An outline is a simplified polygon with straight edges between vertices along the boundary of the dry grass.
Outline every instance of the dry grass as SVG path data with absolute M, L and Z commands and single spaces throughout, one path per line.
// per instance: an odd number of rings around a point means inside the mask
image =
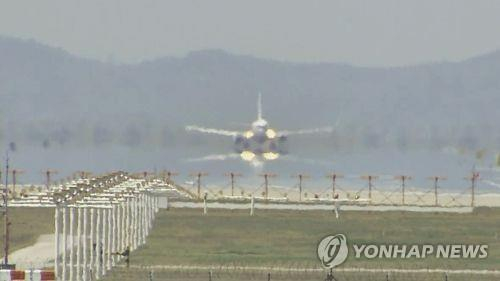
M 10 253 L 18 249 L 34 244 L 39 235 L 54 233 L 54 208 L 35 208 L 13 207 L 9 209 L 9 219 L 11 223 L 10 228 Z M 3 241 L 4 225 L 4 216 L 2 215 L 2 220 L 0 224 L 0 230 L 2 234 L 2 238 L 0 241 L 0 246 L 2 250 L 2 255 L 3 257 L 4 239 Z
M 298 211 L 258 210 L 255 216 L 249 216 L 247 210 L 210 210 L 208 215 L 203 216 L 201 210 L 193 209 L 174 209 L 170 211 L 163 210 L 159 213 L 153 230 L 148 238 L 148 242 L 131 256 L 132 265 L 222 265 L 298 267 L 302 268 L 317 267 L 318 263 L 315 253 L 318 241 L 327 234 L 338 233 L 346 234 L 350 243 L 388 243 L 411 244 L 427 243 L 434 244 L 489 244 L 489 257 L 483 260 L 443 259 L 404 260 L 398 259 L 356 259 L 351 255 L 345 265 L 350 267 L 437 268 L 500 269 L 500 243 L 498 232 L 500 232 L 500 209 L 482 208 L 471 214 L 422 213 L 400 212 L 344 212 L 339 220 L 335 219 L 333 213 L 326 211 Z

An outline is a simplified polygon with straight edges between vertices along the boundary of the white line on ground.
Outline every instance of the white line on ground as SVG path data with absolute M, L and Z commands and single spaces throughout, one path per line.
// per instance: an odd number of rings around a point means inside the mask
M 397 211 L 420 212 L 434 212 L 457 213 L 471 213 L 474 209 L 471 207 L 431 207 L 409 206 L 374 206 L 344 205 L 340 205 L 340 211 Z M 269 204 L 255 203 L 255 209 L 291 210 L 327 210 L 332 211 L 334 207 L 333 205 L 318 204 L 313 205 L 307 204 Z M 250 203 L 224 203 L 212 202 L 207 204 L 209 209 L 250 209 Z M 203 208 L 203 203 L 195 202 L 171 202 L 168 207 L 177 208 Z

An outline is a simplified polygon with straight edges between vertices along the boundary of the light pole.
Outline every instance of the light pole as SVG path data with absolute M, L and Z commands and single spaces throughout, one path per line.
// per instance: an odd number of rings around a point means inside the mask
M 334 172 L 329 174 L 326 176 L 332 180 L 332 199 L 335 199 L 336 195 L 336 180 L 339 178 L 343 178 L 343 175 Z
M 13 178 L 12 177 L 13 190 L 12 192 L 15 196 L 16 188 L 17 175 L 24 173 L 24 171 L 23 170 L 13 169 L 12 172 L 12 176 Z
M 292 177 L 298 178 L 299 196 L 299 202 L 303 201 L 302 200 L 303 181 L 303 179 L 308 178 L 310 178 L 310 176 L 306 174 L 298 173 L 300 174 L 292 175 Z
M 190 175 L 196 177 L 197 181 L 197 199 L 199 200 L 201 197 L 201 178 L 208 175 L 208 173 L 204 172 L 196 172 L 198 173 L 193 173 Z
M 471 175 L 471 176 L 464 178 L 467 180 L 471 181 L 471 207 L 474 207 L 475 205 L 475 192 L 476 182 L 479 178 L 479 173 L 473 171 Z
M 230 177 L 231 187 L 231 196 L 234 196 L 234 189 L 235 181 L 235 177 L 240 177 L 243 175 L 240 173 L 228 172 L 230 173 L 226 173 L 225 175 Z
M 165 179 L 167 183 L 170 183 L 171 182 L 171 178 L 174 176 L 180 175 L 178 174 L 180 173 L 170 171 L 166 171 L 166 179 Z
M 260 175 L 261 176 L 264 178 L 264 184 L 265 189 L 264 191 L 265 199 L 267 202 L 268 198 L 269 192 L 268 193 L 269 179 L 271 177 L 275 177 L 278 175 L 274 173 L 265 173 Z
M 395 179 L 399 179 L 401 181 L 402 195 L 402 205 L 405 205 L 405 195 L 406 181 L 412 179 L 412 177 L 407 175 L 398 175 L 400 176 L 395 176 Z
M 10 224 L 8 216 L 8 183 L 9 165 L 9 161 L 8 150 L 6 154 L 5 183 L 3 200 L 4 206 L 4 259 L 4 265 L 7 267 L 9 263 L 8 261 L 9 249 L 9 228 Z
M 434 188 L 435 202 L 435 206 L 438 206 L 438 184 L 439 180 L 445 180 L 448 178 L 441 176 L 432 176 L 428 178 L 434 182 Z
M 56 170 L 47 169 L 45 172 L 46 178 L 46 186 L 47 190 L 49 190 L 51 183 L 51 175 L 56 174 L 59 172 Z
M 373 184 L 373 180 L 378 179 L 378 176 L 372 175 L 364 175 L 360 177 L 362 178 L 360 179 L 364 179 L 368 181 L 368 189 L 369 193 L 368 195 L 370 202 L 371 205 L 372 203 L 372 194 Z

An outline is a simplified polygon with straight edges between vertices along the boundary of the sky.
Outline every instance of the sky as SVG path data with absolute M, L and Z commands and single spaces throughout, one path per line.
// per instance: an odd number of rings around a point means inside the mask
M 422 0 L 334 1 L 258 0 L 248 1 L 226 0 L 197 1 L 191 0 L 170 1 L 134 0 L 46 0 L 42 1 L 12 0 L 0 0 L 0 35 L 32 39 L 51 46 L 59 47 L 79 56 L 121 63 L 134 63 L 166 56 L 183 56 L 192 51 L 207 49 L 221 49 L 234 53 L 294 62 L 337 62 L 363 66 L 399 66 L 440 61 L 457 61 L 492 51 L 500 48 L 500 1 L 474 0 Z

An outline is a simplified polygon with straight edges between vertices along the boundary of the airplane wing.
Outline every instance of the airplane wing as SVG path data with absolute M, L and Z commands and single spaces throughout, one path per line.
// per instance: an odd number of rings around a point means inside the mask
M 339 126 L 341 122 L 341 118 L 339 117 L 338 117 L 336 122 L 333 127 L 327 126 L 329 127 L 321 127 L 317 128 L 307 129 L 292 131 L 284 130 L 286 131 L 281 131 L 277 134 L 279 135 L 286 135 L 284 136 L 293 135 L 301 135 L 310 134 L 327 133 L 331 133 L 335 131 Z M 338 115 L 341 116 L 341 114 Z
M 287 135 L 285 136 L 294 135 L 303 135 L 308 134 L 327 133 L 331 133 L 335 130 L 331 127 L 320 127 L 322 128 L 317 128 L 307 129 L 292 131 L 287 130 L 278 132 L 278 135 Z
M 240 133 L 236 131 L 223 130 L 219 129 L 207 128 L 191 125 L 185 127 L 186 131 L 194 131 L 204 133 L 214 134 L 226 136 L 231 136 L 233 137 L 238 135 Z
M 196 162 L 215 161 L 223 161 L 229 159 L 237 159 L 241 156 L 238 154 L 233 153 L 231 154 L 215 154 L 209 155 L 199 158 L 193 158 L 185 160 L 188 162 Z

